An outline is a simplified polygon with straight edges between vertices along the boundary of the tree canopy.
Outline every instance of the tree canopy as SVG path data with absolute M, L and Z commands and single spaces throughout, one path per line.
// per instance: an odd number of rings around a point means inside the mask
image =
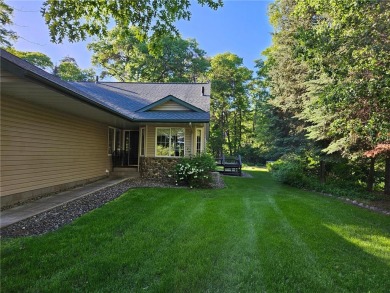
M 390 80 L 389 76 L 390 58 L 390 3 L 386 1 L 336 1 L 315 0 L 311 1 L 299 1 L 294 11 L 294 17 L 306 20 L 307 25 L 298 28 L 296 37 L 299 47 L 295 48 L 299 55 L 301 63 L 306 63 L 314 74 L 310 80 L 321 84 L 321 88 L 307 93 L 311 101 L 309 107 L 320 110 L 321 117 L 331 117 L 325 130 L 325 134 L 330 140 L 329 146 L 324 150 L 329 153 L 340 152 L 346 156 L 355 155 L 361 156 L 363 151 L 372 148 L 378 143 L 388 140 L 390 125 L 389 113 L 390 109 Z M 313 124 L 316 130 L 308 129 L 313 138 L 320 138 L 321 134 L 317 132 L 316 124 L 321 123 L 311 120 L 313 111 L 304 117 Z
M 93 81 L 95 80 L 96 72 L 92 69 L 80 69 L 75 59 L 71 57 L 65 57 L 61 60 L 59 65 L 54 67 L 53 74 L 59 76 L 62 80 L 69 81 L 83 81 L 81 82 Z
M 117 26 L 123 28 L 128 28 L 132 26 L 138 27 L 142 33 L 139 37 L 146 37 L 150 32 L 153 39 L 169 32 L 178 32 L 174 24 L 177 20 L 190 20 L 191 14 L 189 9 L 192 4 L 190 0 L 177 0 L 173 1 L 159 0 L 145 0 L 141 1 L 127 0 L 81 0 L 77 1 L 71 0 L 46 0 L 43 5 L 41 12 L 50 31 L 51 40 L 56 43 L 60 43 L 65 39 L 74 42 L 85 40 L 87 36 L 96 36 L 101 37 L 107 34 L 109 24 L 113 22 Z M 196 0 L 201 6 L 205 5 L 213 9 L 223 6 L 222 0 Z
M 279 138 L 297 135 L 300 148 L 294 147 L 295 151 L 322 150 L 318 154 L 324 159 L 338 156 L 348 160 L 365 163 L 364 153 L 388 142 L 390 133 L 390 34 L 390 2 L 365 0 L 356 1 L 338 0 L 277 0 L 270 5 L 269 16 L 274 29 L 272 46 L 265 51 L 267 72 L 265 77 L 270 94 L 269 103 L 274 114 L 283 120 L 271 119 L 271 127 L 284 126 L 287 131 L 280 134 Z M 366 185 L 373 187 L 373 171 L 375 162 L 373 157 L 370 161 L 370 174 L 371 182 Z
M 13 31 L 7 28 L 7 26 L 9 26 L 13 24 L 13 22 L 11 18 L 13 13 L 13 8 L 5 3 L 4 0 L 0 0 L 0 46 L 10 47 L 12 45 L 11 42 L 16 40 L 17 38 L 17 34 Z
M 48 71 L 53 69 L 54 66 L 50 58 L 46 55 L 40 52 L 19 51 L 13 48 L 7 48 L 7 51 L 18 57 L 27 61 L 36 66 Z
M 60 64 L 55 66 L 50 58 L 46 55 L 40 52 L 19 51 L 10 47 L 6 49 L 6 50 L 16 56 L 29 62 L 34 65 L 51 73 L 59 77 L 63 80 L 70 81 L 95 81 L 96 72 L 92 69 L 81 69 L 74 58 L 68 56 L 61 59 Z
M 249 89 L 248 84 L 251 79 L 252 72 L 243 65 L 243 59 L 236 55 L 228 52 L 229 53 L 218 54 L 211 59 L 211 68 L 209 72 L 209 76 L 211 83 L 212 94 L 211 103 L 211 113 L 212 115 L 210 141 L 210 147 L 215 154 L 224 153 L 224 148 L 232 155 L 238 154 L 244 142 L 244 136 L 249 130 L 246 125 L 250 111 L 250 103 L 248 91 Z
M 200 81 L 205 78 L 205 73 L 209 66 L 209 61 L 205 58 L 206 52 L 198 47 L 197 42 L 193 39 L 184 40 L 179 36 L 175 36 L 171 34 L 165 34 L 155 41 L 145 40 L 141 40 L 137 37 L 141 31 L 138 28 L 132 27 L 128 29 L 124 28 L 115 27 L 104 37 L 99 40 L 88 45 L 88 48 L 94 52 L 92 59 L 93 64 L 103 67 L 102 76 L 109 75 L 121 81 L 138 81 L 161 82 L 191 82 Z M 152 49 L 158 47 L 157 51 Z

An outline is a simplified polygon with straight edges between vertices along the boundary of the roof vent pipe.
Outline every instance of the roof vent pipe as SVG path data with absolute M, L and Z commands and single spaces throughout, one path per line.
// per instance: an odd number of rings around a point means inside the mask
M 98 83 L 99 81 L 99 76 L 97 75 L 96 74 L 95 83 Z
M 203 97 L 205 94 L 205 89 L 203 85 L 201 91 Z

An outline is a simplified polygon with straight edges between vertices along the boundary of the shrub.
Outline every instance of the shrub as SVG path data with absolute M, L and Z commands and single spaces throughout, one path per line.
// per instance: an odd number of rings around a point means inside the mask
M 337 196 L 372 198 L 372 195 L 367 194 L 362 187 L 357 181 L 357 176 L 349 176 L 346 174 L 351 174 L 350 170 L 350 166 L 339 163 L 328 164 L 329 172 L 325 183 L 321 183 L 318 178 L 317 165 L 313 158 L 303 155 L 290 154 L 282 156 L 279 160 L 271 163 L 267 163 L 267 168 L 275 179 L 279 182 L 300 188 L 304 188 L 320 192 L 327 193 Z
M 195 187 L 207 187 L 211 181 L 211 177 L 210 172 L 215 170 L 215 166 L 216 167 L 214 158 L 210 155 L 206 153 L 192 157 L 186 158 L 181 159 L 179 163 L 175 167 L 174 177 L 176 184 L 181 184 L 189 186 L 190 188 Z
M 287 184 L 298 187 L 304 187 L 303 182 L 304 175 L 305 169 L 305 164 L 302 158 L 297 155 L 293 154 L 289 154 L 284 156 L 280 159 L 276 161 L 271 164 L 267 164 L 267 168 L 271 171 L 272 176 L 279 182 Z

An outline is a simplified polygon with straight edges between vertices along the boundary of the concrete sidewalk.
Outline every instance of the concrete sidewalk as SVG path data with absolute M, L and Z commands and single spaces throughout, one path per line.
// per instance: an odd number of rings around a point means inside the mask
M 110 186 L 115 185 L 123 181 L 127 180 L 127 178 L 109 178 L 101 180 L 86 185 L 62 192 L 56 194 L 23 204 L 19 206 L 2 211 L 0 215 L 0 228 L 2 228 L 49 210 L 68 202 L 72 201 L 76 199 Z

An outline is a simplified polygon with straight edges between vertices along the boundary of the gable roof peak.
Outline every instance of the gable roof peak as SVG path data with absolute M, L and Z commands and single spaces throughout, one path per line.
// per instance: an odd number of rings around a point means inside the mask
M 205 111 L 199 108 L 184 101 L 179 99 L 172 95 L 169 95 L 167 96 L 136 111 L 137 112 L 144 112 L 152 110 L 157 107 L 168 102 L 173 102 L 191 111 L 196 112 L 205 112 Z

